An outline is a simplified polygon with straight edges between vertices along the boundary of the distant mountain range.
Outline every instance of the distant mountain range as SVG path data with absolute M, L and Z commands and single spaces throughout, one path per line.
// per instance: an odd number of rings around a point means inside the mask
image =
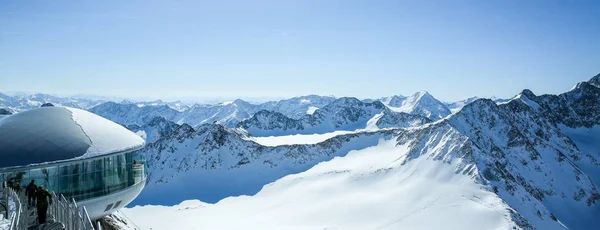
M 123 100 L 118 102 L 112 101 L 107 101 L 102 98 L 92 97 L 59 97 L 46 94 L 19 94 L 14 96 L 0 95 L 0 108 L 11 109 L 14 113 L 38 107 L 45 103 L 51 103 L 58 106 L 65 106 L 84 109 L 88 110 L 123 125 L 143 125 L 158 116 L 162 117 L 179 124 L 187 123 L 193 127 L 203 124 L 212 123 L 218 123 L 230 127 L 236 127 L 240 122 L 251 118 L 260 111 L 267 111 L 283 115 L 286 119 L 293 120 L 309 119 L 309 115 L 313 115 L 313 120 L 324 113 L 318 111 L 339 100 L 339 99 L 329 96 L 310 95 L 292 98 L 279 101 L 274 101 L 257 104 L 250 103 L 240 99 L 212 105 L 198 104 L 187 104 L 179 101 L 173 102 L 165 102 L 160 100 L 147 102 L 134 102 Z M 366 103 L 381 102 L 389 110 L 386 114 L 394 112 L 423 116 L 431 120 L 437 120 L 447 116 L 451 113 L 449 105 L 441 102 L 428 93 L 423 91 L 407 97 L 398 95 L 374 100 L 362 100 Z M 459 104 L 452 104 L 454 110 L 459 108 Z M 334 106 L 329 106 L 328 110 L 332 110 Z M 259 116 L 264 116 L 266 112 L 262 112 Z
M 0 93 L 0 108 L 8 108 L 16 112 L 18 112 L 40 107 L 43 104 L 47 103 L 51 103 L 57 105 L 83 109 L 88 109 L 92 107 L 96 106 L 106 101 L 103 100 L 97 100 L 84 98 L 72 97 L 61 97 L 38 93 L 34 94 L 19 94 L 14 96 L 10 96 Z
M 312 114 L 306 114 L 300 119 L 295 119 L 289 118 L 282 113 L 265 110 L 260 111 L 249 119 L 241 121 L 237 126 L 246 130 L 254 136 L 275 136 L 301 134 L 322 134 L 341 130 L 352 131 L 360 129 L 375 129 L 395 127 L 408 127 L 421 125 L 431 121 L 430 119 L 419 115 L 414 115 L 402 112 L 395 112 L 379 101 L 375 101 L 370 103 L 363 102 L 355 98 L 339 98 L 322 108 L 317 110 Z

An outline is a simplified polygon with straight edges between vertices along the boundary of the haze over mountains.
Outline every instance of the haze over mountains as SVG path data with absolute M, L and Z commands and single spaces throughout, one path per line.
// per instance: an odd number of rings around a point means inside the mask
M 536 95 L 529 90 L 524 90 L 509 100 L 471 98 L 461 102 L 443 103 L 426 92 L 419 92 L 408 97 L 396 96 L 374 100 L 324 97 L 313 95 L 260 104 L 253 104 L 240 100 L 214 105 L 177 105 L 161 102 L 137 103 L 100 102 L 50 98 L 54 103 L 80 106 L 125 126 L 145 139 L 148 144 L 139 152 L 146 156 L 149 175 L 147 186 L 133 205 L 141 205 L 123 211 L 144 229 L 195 228 L 220 229 L 236 229 L 247 227 L 266 229 L 279 229 L 283 226 L 291 226 L 295 229 L 383 229 L 387 228 L 428 229 L 440 228 L 473 229 L 589 229 L 600 224 L 600 193 L 597 187 L 600 181 L 600 74 L 587 81 L 579 83 L 569 91 L 558 95 Z M 0 106 L 18 112 L 34 106 L 41 95 L 29 98 L 1 97 Z M 175 221 L 164 223 L 164 217 Z
M 272 101 L 259 104 L 253 104 L 240 99 L 211 105 L 201 104 L 186 104 L 179 101 L 173 102 L 164 102 L 160 100 L 147 102 L 134 102 L 123 100 L 118 102 L 112 101 L 88 99 L 94 97 L 60 97 L 44 94 L 20 94 L 12 97 L 0 93 L 0 108 L 10 108 L 17 112 L 38 107 L 45 103 L 51 103 L 57 105 L 85 109 L 98 114 L 123 125 L 143 125 L 158 115 L 179 124 L 187 123 L 192 126 L 208 123 L 218 123 L 230 127 L 235 127 L 240 121 L 251 118 L 255 113 L 264 110 L 280 113 L 288 118 L 299 120 L 330 104 L 344 98 L 338 98 L 327 96 L 310 95 L 292 98 L 279 101 Z M 362 101 L 369 103 L 375 101 L 380 101 L 390 110 L 396 112 L 402 112 L 426 117 L 432 120 L 440 119 L 450 114 L 448 107 L 427 92 L 419 92 L 407 97 L 398 95 L 387 98 L 383 98 L 375 100 L 367 99 Z

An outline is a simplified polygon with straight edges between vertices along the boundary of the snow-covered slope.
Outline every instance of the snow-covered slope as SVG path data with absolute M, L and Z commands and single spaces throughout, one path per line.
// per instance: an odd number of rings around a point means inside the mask
M 422 91 L 414 94 L 408 97 L 400 96 L 393 96 L 393 97 L 378 99 L 382 102 L 392 110 L 398 112 L 403 112 L 411 114 L 420 115 L 428 118 L 432 120 L 438 120 L 445 117 L 451 113 L 450 109 L 446 105 L 435 98 L 426 91 Z
M 330 133 L 320 134 L 301 134 L 281 136 L 257 137 L 250 137 L 246 140 L 251 140 L 262 145 L 267 146 L 293 145 L 298 144 L 314 144 L 319 143 L 336 136 L 346 134 L 353 133 L 356 131 L 335 131 Z
M 193 199 L 201 197 L 205 201 L 214 202 L 229 196 L 256 193 L 264 185 L 289 174 L 303 172 L 317 163 L 331 159 L 335 156 L 343 156 L 350 150 L 363 148 L 376 145 L 379 139 L 385 137 L 390 138 L 391 131 L 365 132 L 334 137 L 318 144 L 306 145 L 289 145 L 273 147 L 266 147 L 248 139 L 244 134 L 217 124 L 207 124 L 199 126 L 195 129 L 184 123 L 171 134 L 163 137 L 153 143 L 148 143 L 140 152 L 146 156 L 149 175 L 148 183 L 140 196 L 135 200 L 133 204 L 175 204 L 184 199 Z
M 505 104 L 499 105 L 490 100 L 480 99 L 468 105 L 446 121 L 453 127 L 466 136 L 482 151 L 486 154 L 476 160 L 482 174 L 493 186 L 499 196 L 534 226 L 539 226 L 546 220 L 556 218 L 571 229 L 583 229 L 587 226 L 600 224 L 596 216 L 600 214 L 600 206 L 596 203 L 600 196 L 591 178 L 592 177 L 579 167 L 584 166 L 597 170 L 600 166 L 595 158 L 587 153 L 579 151 L 572 141 L 547 119 L 539 116 L 531 107 L 517 99 Z
M 365 103 L 355 98 L 340 98 L 316 111 L 311 115 L 305 115 L 300 119 L 292 119 L 280 113 L 264 110 L 257 113 L 251 118 L 239 123 L 238 127 L 246 129 L 252 136 L 277 136 L 301 134 L 323 134 L 341 130 L 346 131 L 351 131 L 368 128 L 367 127 L 371 121 L 373 128 L 406 127 L 420 125 L 429 122 L 429 119 L 416 115 L 398 112 L 393 112 L 380 102 Z
M 512 221 L 509 207 L 492 192 L 483 189 L 481 185 L 474 182 L 475 170 L 460 172 L 467 164 L 459 159 L 451 160 L 453 154 L 446 151 L 430 154 L 448 154 L 448 164 L 426 156 L 406 162 L 409 156 L 410 144 L 396 146 L 396 140 L 382 140 L 377 146 L 349 153 L 346 157 L 338 158 L 319 164 L 305 172 L 285 177 L 272 184 L 267 184 L 257 195 L 227 198 L 216 204 L 209 204 L 194 200 L 186 201 L 172 207 L 158 206 L 137 207 L 123 211 L 143 229 L 307 229 L 338 229 L 342 230 L 361 229 L 510 229 L 517 224 Z M 439 149 L 446 149 L 443 142 L 438 142 Z
M 537 96 L 529 90 L 525 90 L 512 100 L 521 101 L 526 104 L 540 116 L 545 118 L 556 126 L 576 144 L 577 148 L 591 155 L 596 159 L 600 158 L 600 132 L 600 88 L 597 87 L 600 75 L 597 75 L 587 82 L 580 82 L 574 88 L 569 91 L 559 95 L 543 95 Z M 578 166 L 589 175 L 591 176 L 596 185 L 600 184 L 600 170 L 593 164 L 578 162 Z

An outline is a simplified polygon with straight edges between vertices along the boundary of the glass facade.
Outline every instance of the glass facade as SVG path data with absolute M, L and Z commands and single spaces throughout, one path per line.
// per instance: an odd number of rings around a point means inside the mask
M 32 180 L 34 180 L 36 185 L 40 185 L 57 194 L 62 194 L 68 199 L 74 198 L 77 201 L 85 200 L 103 196 L 124 190 L 140 182 L 144 182 L 146 177 L 144 168 L 145 160 L 142 155 L 131 152 L 121 154 L 113 155 L 101 158 L 97 158 L 54 166 L 42 167 L 4 172 L 0 172 L 0 181 L 7 181 L 8 186 L 19 187 L 23 190 Z

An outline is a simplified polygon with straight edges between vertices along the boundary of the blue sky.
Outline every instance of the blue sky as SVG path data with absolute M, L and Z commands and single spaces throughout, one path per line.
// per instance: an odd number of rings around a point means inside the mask
M 299 1 L 3 1 L 0 7 L 0 91 L 30 91 L 64 95 L 87 94 L 145 99 L 189 100 L 213 98 L 276 98 L 312 94 L 365 97 L 378 97 L 399 94 L 408 95 L 424 89 L 441 100 L 458 100 L 473 96 L 489 96 L 510 97 L 528 87 L 536 93 L 558 93 L 568 90 L 577 82 L 588 79 L 600 72 L 600 3 L 592 1 L 345 1 L 324 0 Z

